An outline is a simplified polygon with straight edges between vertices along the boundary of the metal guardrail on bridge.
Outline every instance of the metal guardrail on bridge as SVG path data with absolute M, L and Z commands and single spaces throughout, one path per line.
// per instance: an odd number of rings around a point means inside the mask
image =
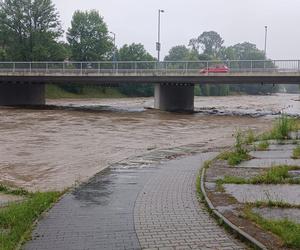
M 106 61 L 86 62 L 74 62 L 70 61 L 58 62 L 0 62 L 0 74 L 17 75 L 22 74 L 57 75 L 124 75 L 128 74 L 133 75 L 188 75 L 201 75 L 201 70 L 206 69 L 220 65 L 226 65 L 229 69 L 231 73 L 300 73 L 300 60 L 227 60 L 223 61 L 217 60 L 219 61 L 166 61 L 162 62 L 152 61 L 120 61 L 110 62 Z

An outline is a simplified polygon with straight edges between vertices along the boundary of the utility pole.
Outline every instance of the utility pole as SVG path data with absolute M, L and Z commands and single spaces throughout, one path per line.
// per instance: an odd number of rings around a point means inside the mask
M 161 13 L 163 13 L 166 11 L 159 9 L 158 12 L 158 40 L 156 44 L 156 49 L 158 53 L 158 62 L 160 62 L 160 55 L 161 47 L 160 38 L 160 34 L 161 18 Z
M 268 26 L 265 26 L 265 43 L 264 52 L 266 58 L 267 56 L 267 40 L 268 30 Z
M 109 34 L 110 32 L 113 36 L 114 47 L 113 58 L 113 62 L 116 62 L 116 34 L 115 33 L 110 31 Z

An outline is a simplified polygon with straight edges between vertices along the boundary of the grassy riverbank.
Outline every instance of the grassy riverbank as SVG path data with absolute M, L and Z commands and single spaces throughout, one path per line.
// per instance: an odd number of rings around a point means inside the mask
M 46 98 L 50 99 L 71 98 L 119 98 L 126 97 L 116 88 L 101 88 L 93 86 L 85 86 L 80 93 L 76 93 L 67 91 L 60 87 L 55 85 L 46 85 Z
M 18 248 L 23 242 L 30 238 L 31 232 L 34 224 L 36 220 L 40 217 L 42 213 L 49 209 L 59 198 L 63 194 L 60 192 L 49 192 L 39 193 L 41 192 L 33 193 L 27 192 L 26 190 L 20 189 L 14 189 L 10 188 L 0 185 L 0 195 L 2 194 L 19 195 L 22 201 L 10 203 L 0 208 L 0 250 L 10 250 Z

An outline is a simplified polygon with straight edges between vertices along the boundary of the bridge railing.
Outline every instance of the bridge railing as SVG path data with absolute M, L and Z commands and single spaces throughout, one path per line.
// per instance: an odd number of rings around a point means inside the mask
M 88 62 L 74 62 L 70 61 L 58 62 L 0 62 L 0 73 L 5 74 L 23 74 L 27 73 L 46 74 L 48 75 L 55 74 L 83 75 L 88 74 L 97 75 L 108 74 L 112 75 L 123 74 L 134 74 L 138 75 L 145 74 L 149 74 L 166 75 L 170 74 L 187 75 L 199 75 L 201 70 L 206 69 L 220 65 L 226 65 L 232 73 L 250 73 L 263 72 L 270 73 L 275 72 L 279 73 L 290 72 L 300 72 L 300 60 L 220 60 L 215 61 L 166 61 L 162 62 L 152 61 L 118 61 L 114 62 L 110 61 Z

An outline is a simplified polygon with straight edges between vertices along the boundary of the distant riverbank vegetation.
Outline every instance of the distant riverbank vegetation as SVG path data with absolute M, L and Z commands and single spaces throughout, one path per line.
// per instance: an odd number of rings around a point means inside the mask
M 96 10 L 84 11 L 75 11 L 70 26 L 65 33 L 62 28 L 59 13 L 51 0 L 46 1 L 42 0 L 14 0 L 2 0 L 0 4 L 0 61 L 153 61 L 157 60 L 144 47 L 141 43 L 125 44 L 119 48 L 115 46 L 113 32 L 110 32 L 108 27 L 100 13 Z M 256 45 L 248 42 L 239 43 L 228 47 L 225 46 L 222 38 L 216 31 L 205 31 L 197 37 L 189 40 L 187 44 L 174 46 L 165 57 L 164 61 L 187 61 L 210 60 L 222 61 L 231 60 L 267 60 L 263 51 L 258 49 Z M 105 90 L 101 87 L 80 86 L 72 87 L 68 86 L 48 87 L 48 97 L 65 96 L 79 97 L 100 96 L 153 96 L 154 92 L 153 86 L 127 84 L 114 89 Z M 229 85 L 207 85 L 200 83 L 196 87 L 196 95 L 211 96 L 220 96 L 234 94 L 267 94 L 277 92 L 278 86 L 257 84 Z

